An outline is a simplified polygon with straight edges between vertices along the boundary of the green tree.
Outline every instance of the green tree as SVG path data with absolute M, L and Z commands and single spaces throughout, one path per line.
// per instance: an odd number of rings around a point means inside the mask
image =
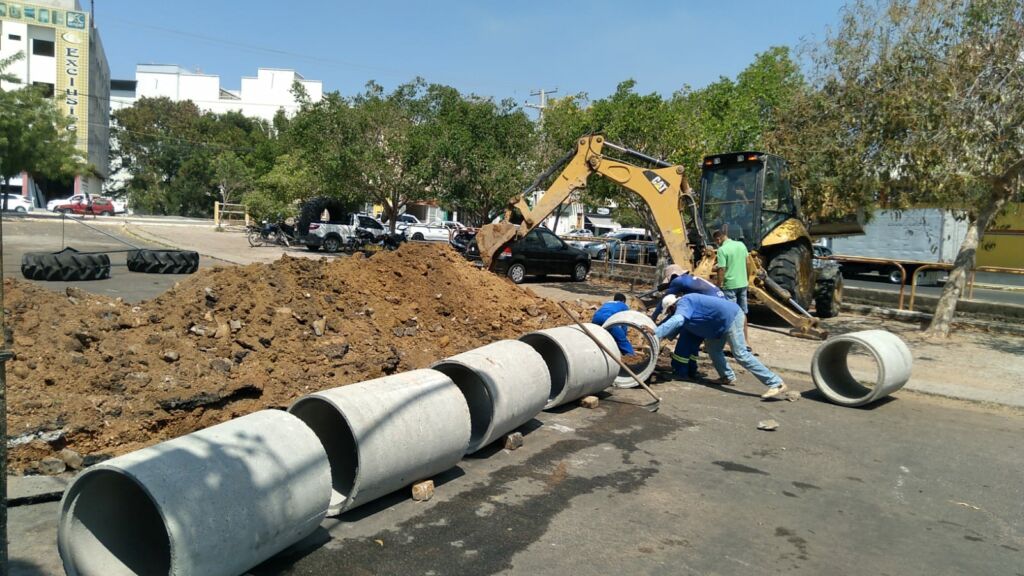
M 932 334 L 947 335 L 968 272 L 975 264 L 975 253 L 986 229 L 1019 188 L 1024 165 L 1024 89 L 1024 6 L 1017 0 L 888 0 L 877 2 L 859 1 L 846 8 L 837 31 L 813 51 L 813 90 L 803 94 L 781 128 L 778 140 L 796 162 L 814 203 L 826 210 L 851 206 L 900 208 L 927 205 L 966 211 L 968 230 L 928 330 Z
M 44 96 L 37 88 L 26 86 L 15 90 L 0 91 L 0 184 L 6 185 L 8 177 L 22 172 L 50 178 L 66 177 L 84 173 L 88 167 L 76 146 L 74 132 L 67 130 L 72 121 L 61 113 L 51 99 Z M 22 52 L 0 61 L 0 78 L 6 82 L 19 83 L 18 79 L 5 71 L 8 66 L 23 57 Z M 7 209 L 5 195 L 2 209 Z

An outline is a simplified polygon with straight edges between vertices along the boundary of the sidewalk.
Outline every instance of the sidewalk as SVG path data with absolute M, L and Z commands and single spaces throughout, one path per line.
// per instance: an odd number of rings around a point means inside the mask
M 204 256 L 239 265 L 244 265 L 258 262 L 265 263 L 276 261 L 283 255 L 314 259 L 333 256 L 318 252 L 311 252 L 301 247 L 288 248 L 277 246 L 250 247 L 244 233 L 237 231 L 218 231 L 211 225 L 195 225 L 186 227 L 181 225 L 160 225 L 148 224 L 144 226 L 128 223 L 124 227 L 126 233 L 146 241 L 187 250 L 193 250 Z

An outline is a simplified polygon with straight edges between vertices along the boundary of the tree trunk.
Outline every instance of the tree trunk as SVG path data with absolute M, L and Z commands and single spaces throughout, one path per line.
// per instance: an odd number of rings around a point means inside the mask
M 976 251 L 985 232 L 998 213 L 1006 203 L 1010 192 L 1008 185 L 1001 185 L 999 190 L 994 193 L 991 202 L 981 210 L 977 217 L 970 220 L 965 238 L 955 260 L 931 321 L 926 331 L 927 335 L 948 337 L 959 299 L 964 291 L 968 274 L 976 265 Z

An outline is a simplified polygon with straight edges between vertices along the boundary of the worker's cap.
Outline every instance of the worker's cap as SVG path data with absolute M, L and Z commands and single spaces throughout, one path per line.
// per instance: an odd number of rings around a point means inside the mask
M 677 276 L 681 276 L 688 271 L 681 266 L 676 264 L 672 264 L 667 266 L 665 270 L 663 282 L 667 283 L 667 282 L 671 281 L 673 275 Z
M 676 295 L 670 294 L 665 296 L 662 300 L 662 309 L 666 310 L 675 305 L 679 298 Z

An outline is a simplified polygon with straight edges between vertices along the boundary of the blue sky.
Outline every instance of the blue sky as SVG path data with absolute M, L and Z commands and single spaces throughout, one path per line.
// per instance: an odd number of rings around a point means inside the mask
M 734 76 L 752 61 L 755 54 L 775 45 L 795 45 L 806 39 L 819 39 L 837 22 L 842 0 L 682 1 L 605 0 L 532 2 L 456 1 L 393 2 L 387 1 L 352 2 L 187 0 L 160 2 L 148 0 L 96 0 L 96 17 L 114 78 L 131 79 L 137 63 L 175 64 L 221 76 L 223 88 L 238 88 L 241 76 L 253 76 L 257 67 L 295 68 L 308 79 L 323 80 L 325 89 L 353 95 L 371 78 L 389 89 L 416 76 L 455 87 L 464 92 L 525 102 L 536 88 L 558 89 L 558 96 L 586 91 L 593 99 L 609 95 L 622 80 L 634 78 L 641 93 L 657 92 L 668 95 L 685 84 L 701 88 L 721 76 Z

